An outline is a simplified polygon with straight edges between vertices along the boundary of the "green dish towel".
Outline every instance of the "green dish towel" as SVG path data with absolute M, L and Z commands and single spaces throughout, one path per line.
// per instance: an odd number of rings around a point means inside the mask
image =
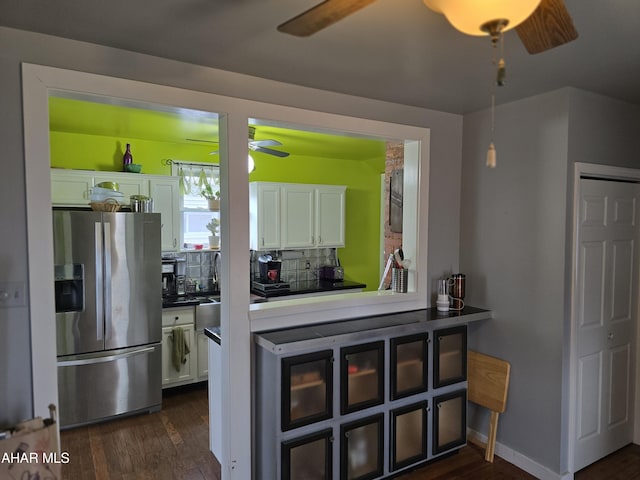
M 175 326 L 172 331 L 173 340 L 172 361 L 174 367 L 176 371 L 180 372 L 181 368 L 186 362 L 187 356 L 190 352 L 189 344 L 188 344 L 184 329 Z

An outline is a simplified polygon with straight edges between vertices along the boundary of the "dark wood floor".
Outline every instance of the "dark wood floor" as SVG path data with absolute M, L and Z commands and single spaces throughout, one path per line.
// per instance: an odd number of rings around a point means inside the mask
M 63 478 L 70 480 L 134 480 L 143 479 L 220 480 L 220 466 L 208 448 L 208 410 L 207 391 L 204 385 L 165 392 L 162 411 L 151 415 L 141 415 L 61 432 L 61 450 L 70 454 L 70 462 L 62 467 Z M 493 464 L 484 461 L 483 451 L 475 445 L 468 445 L 456 454 L 399 477 L 400 480 L 456 480 L 534 479 L 534 477 L 496 456 Z M 575 480 L 623 480 L 640 479 L 640 445 L 631 445 L 575 474 Z

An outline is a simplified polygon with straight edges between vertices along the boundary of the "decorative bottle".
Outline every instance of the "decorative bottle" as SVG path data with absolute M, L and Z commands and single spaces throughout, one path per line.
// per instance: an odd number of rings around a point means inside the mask
M 130 145 L 131 144 L 127 143 L 125 152 L 123 156 L 123 167 L 126 171 L 127 165 L 133 164 L 133 158 L 131 152 Z

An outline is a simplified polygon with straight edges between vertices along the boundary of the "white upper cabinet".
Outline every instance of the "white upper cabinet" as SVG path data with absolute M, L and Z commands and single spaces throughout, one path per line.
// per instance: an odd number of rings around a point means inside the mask
M 117 177 L 117 180 L 115 180 L 112 174 L 108 172 L 92 172 L 94 180 L 94 187 L 102 182 L 117 181 L 119 187 L 119 191 L 124 194 L 124 203 L 126 204 L 130 203 L 130 197 L 133 195 L 142 195 L 149 196 L 149 182 L 146 177 L 138 174 L 122 174 Z
M 154 212 L 161 213 L 161 247 L 162 251 L 179 251 L 180 225 L 179 192 L 179 178 L 167 176 L 165 177 L 155 177 L 148 180 L 150 196 L 153 200 L 154 204 Z
M 89 206 L 91 190 L 93 186 L 93 172 L 60 170 L 58 169 L 51 169 L 51 188 L 52 202 L 54 206 Z
M 345 243 L 345 198 L 346 186 L 322 186 L 315 190 L 316 197 L 315 214 L 315 225 L 316 245 L 319 247 L 344 247 Z
M 250 233 L 250 248 L 254 250 L 266 250 L 335 247 L 343 247 L 345 243 L 345 202 L 346 186 L 260 182 L 251 182 L 250 187 L 250 216 L 251 220 Z
M 279 249 L 281 246 L 281 230 L 280 185 L 266 182 L 252 182 L 250 185 L 250 249 L 255 250 L 262 250 Z
M 120 190 L 124 195 L 123 204 L 129 205 L 131 195 L 141 195 L 150 196 L 154 202 L 154 212 L 161 214 L 162 230 L 161 251 L 175 251 L 179 250 L 180 224 L 179 197 L 178 181 L 177 177 L 119 172 L 102 172 L 82 170 L 51 169 L 51 185 L 52 205 L 58 207 L 89 207 L 91 192 L 92 188 L 101 182 L 110 181 L 117 182 Z
M 282 249 L 311 248 L 315 246 L 314 216 L 314 201 L 315 187 L 312 185 L 298 184 L 281 184 L 281 211 L 282 223 L 281 227 L 282 237 Z

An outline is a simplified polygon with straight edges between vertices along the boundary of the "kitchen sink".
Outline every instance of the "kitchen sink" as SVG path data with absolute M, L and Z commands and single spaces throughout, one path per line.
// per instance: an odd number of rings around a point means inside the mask
M 206 297 L 199 297 L 200 303 L 196 306 L 195 317 L 195 327 L 196 331 L 200 331 L 207 327 L 211 327 L 220 326 L 220 296 L 208 296 Z

